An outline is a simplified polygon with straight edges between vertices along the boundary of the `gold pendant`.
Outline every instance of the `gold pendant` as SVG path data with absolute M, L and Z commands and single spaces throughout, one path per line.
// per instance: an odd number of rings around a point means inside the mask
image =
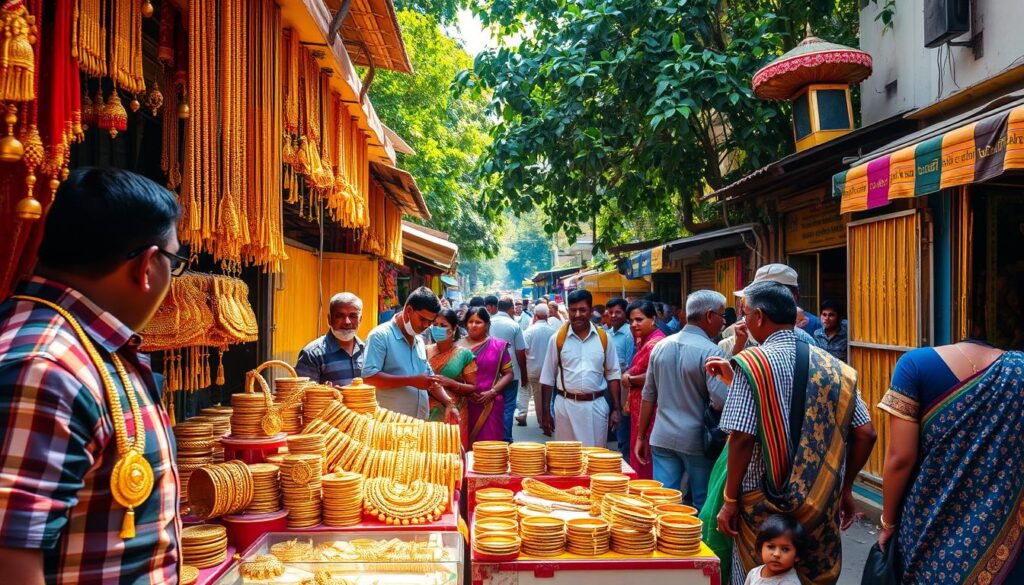
M 154 475 L 150 463 L 138 452 L 130 450 L 116 462 L 111 475 L 111 488 L 114 499 L 121 505 L 127 508 L 133 508 L 141 505 L 147 500 L 152 492 L 154 484 Z
M 261 429 L 269 436 L 274 436 L 281 432 L 283 425 L 283 419 L 276 411 L 268 411 L 261 421 Z

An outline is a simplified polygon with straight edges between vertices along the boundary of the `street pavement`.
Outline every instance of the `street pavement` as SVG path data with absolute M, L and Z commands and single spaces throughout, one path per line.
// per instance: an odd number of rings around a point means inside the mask
M 836 585 L 860 585 L 861 577 L 870 547 L 877 539 L 878 528 L 865 520 L 856 522 L 851 528 L 843 533 L 843 571 Z M 530 410 L 526 427 L 514 426 L 513 437 L 515 441 L 522 442 L 530 441 L 542 443 L 549 439 L 540 430 L 531 401 Z M 615 449 L 615 443 L 611 442 L 607 447 Z

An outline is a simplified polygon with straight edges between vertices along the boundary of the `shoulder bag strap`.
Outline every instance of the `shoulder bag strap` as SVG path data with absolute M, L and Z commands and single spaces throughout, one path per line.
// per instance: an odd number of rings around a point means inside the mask
M 809 361 L 809 346 L 804 340 L 796 339 L 796 357 L 794 367 L 793 389 L 789 414 L 790 438 L 790 456 L 791 462 L 799 446 L 806 409 L 806 392 L 808 379 Z

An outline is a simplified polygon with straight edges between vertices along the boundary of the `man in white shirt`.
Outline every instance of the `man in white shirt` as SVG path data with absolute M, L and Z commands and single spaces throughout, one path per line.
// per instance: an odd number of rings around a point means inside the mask
M 554 433 L 555 440 L 570 440 L 581 441 L 584 447 L 606 447 L 609 428 L 615 429 L 620 420 L 620 386 L 621 372 L 615 347 L 607 337 L 607 333 L 593 325 L 590 319 L 592 312 L 592 296 L 589 291 L 580 289 L 572 292 L 568 298 L 569 327 L 565 328 L 562 348 L 558 344 L 564 330 L 557 331 L 549 344 L 540 380 L 542 387 L 542 403 L 547 404 L 554 392 L 555 396 L 553 415 L 541 409 L 543 430 Z M 604 397 L 606 389 L 610 390 L 613 401 L 611 412 Z
M 522 330 L 525 332 L 533 322 L 533 313 L 529 307 L 530 300 L 524 297 L 521 301 L 521 308 L 517 302 L 517 311 L 518 321 Z
M 503 420 L 505 433 L 504 441 L 512 443 L 512 428 L 519 390 L 523 382 L 526 368 L 526 345 L 522 330 L 517 322 L 511 315 L 514 305 L 512 298 L 508 296 L 504 296 L 495 303 L 496 311 L 491 318 L 490 329 L 491 336 L 508 342 L 512 356 L 514 379 L 503 392 L 504 400 Z M 487 307 L 490 296 L 485 301 L 485 307 Z
M 544 404 L 542 400 L 540 379 L 550 340 L 555 335 L 556 329 L 548 324 L 548 307 L 542 304 L 536 307 L 532 324 L 525 330 L 524 337 L 527 346 L 526 353 L 526 368 L 529 387 L 520 389 L 517 407 L 519 412 L 516 420 L 519 426 L 526 426 L 526 418 L 528 411 L 531 393 L 539 421 L 543 420 L 541 412 Z

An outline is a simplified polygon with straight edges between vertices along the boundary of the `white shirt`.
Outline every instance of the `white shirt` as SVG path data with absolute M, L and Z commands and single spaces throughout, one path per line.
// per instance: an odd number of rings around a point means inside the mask
M 549 344 L 540 379 L 541 384 L 563 389 L 568 393 L 581 393 L 590 394 L 604 391 L 608 385 L 608 380 L 621 379 L 621 374 L 615 346 L 609 338 L 607 350 L 604 349 L 595 327 L 591 322 L 590 330 L 585 339 L 580 339 L 570 326 L 561 352 L 562 372 L 558 366 L 557 340 L 553 338 Z M 563 373 L 565 389 L 563 388 Z
M 760 565 L 751 570 L 747 576 L 744 585 L 802 585 L 796 571 L 792 567 L 788 572 L 771 577 L 761 577 L 761 571 L 764 565 Z
M 550 317 L 547 319 L 547 323 L 551 326 L 557 329 L 559 327 L 564 323 L 559 319 L 555 317 Z
M 541 375 L 545 358 L 548 350 L 548 344 L 558 329 L 551 326 L 545 321 L 538 321 L 527 328 L 524 336 L 527 347 L 527 371 L 529 379 L 539 379 Z
M 508 314 L 500 311 L 491 317 L 489 335 L 508 342 L 513 365 L 514 380 L 519 381 L 522 379 L 519 369 L 519 363 L 516 356 L 516 352 L 527 348 L 522 330 L 517 322 Z
M 528 313 L 525 310 L 521 315 L 516 318 L 521 328 L 525 332 L 529 328 L 533 320 L 533 316 L 532 312 Z

